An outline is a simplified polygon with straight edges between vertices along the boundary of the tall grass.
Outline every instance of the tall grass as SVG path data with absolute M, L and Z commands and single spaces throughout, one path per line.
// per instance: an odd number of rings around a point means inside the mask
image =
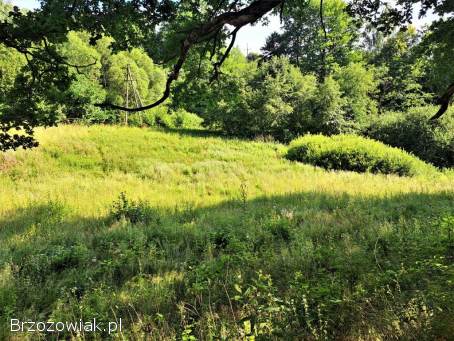
M 327 172 L 308 165 L 298 165 L 283 159 L 287 148 L 278 144 L 229 140 L 213 137 L 201 138 L 176 132 L 170 133 L 132 128 L 104 126 L 65 126 L 38 131 L 38 138 L 42 145 L 38 149 L 0 155 L 2 167 L 0 179 L 0 214 L 5 215 L 9 210 L 52 199 L 58 200 L 69 206 L 74 213 L 85 216 L 102 215 L 120 192 L 125 192 L 131 199 L 145 199 L 154 205 L 172 207 L 176 204 L 209 205 L 238 197 L 242 183 L 247 184 L 249 197 L 315 190 L 327 193 L 338 193 L 343 192 L 354 195 L 383 196 L 394 193 L 417 192 L 437 193 L 441 190 L 452 190 L 454 186 L 449 172 L 439 173 L 433 177 L 401 178 L 394 176 L 361 175 L 348 172 Z
M 442 339 L 454 334 L 452 287 L 454 244 L 454 173 L 436 172 L 429 176 L 404 177 L 329 171 L 285 160 L 286 147 L 278 144 L 224 139 L 185 132 L 170 132 L 107 126 L 64 126 L 39 131 L 40 148 L 34 150 L 3 154 L 0 158 L 0 340 L 13 336 L 20 339 L 66 338 L 70 335 L 10 334 L 8 322 L 10 318 L 63 321 L 96 318 L 107 322 L 123 317 L 124 329 L 118 339 L 242 339 L 254 337 L 258 339 Z M 71 335 L 76 339 L 107 339 L 107 334 Z

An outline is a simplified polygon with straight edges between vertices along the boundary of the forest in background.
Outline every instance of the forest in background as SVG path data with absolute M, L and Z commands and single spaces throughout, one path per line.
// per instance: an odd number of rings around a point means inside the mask
M 454 160 L 453 120 L 451 116 L 437 121 L 427 121 L 437 110 L 434 104 L 454 77 L 454 72 L 450 65 L 454 47 L 449 21 L 435 23 L 435 28 L 409 26 L 386 34 L 369 24 L 360 23 L 346 11 L 346 3 L 341 0 L 329 0 L 324 3 L 324 28 L 320 26 L 319 1 L 313 0 L 306 5 L 287 8 L 288 14 L 283 17 L 281 33 L 274 33 L 268 37 L 261 54 L 252 53 L 246 56 L 234 48 L 229 55 L 217 80 L 211 79 L 212 66 L 209 47 L 193 51 L 188 58 L 170 99 L 159 107 L 129 116 L 126 122 L 130 125 L 196 128 L 201 126 L 233 136 L 268 139 L 286 142 L 307 133 L 328 135 L 344 133 L 358 134 L 379 140 L 389 145 L 402 148 L 439 167 L 453 167 Z M 152 53 L 137 48 L 113 52 L 111 46 L 113 39 L 107 36 L 90 45 L 90 33 L 71 31 L 57 49 L 73 65 L 91 65 L 87 68 L 72 68 L 74 79 L 64 93 L 54 94 L 60 98 L 51 103 L 42 102 L 41 106 L 48 106 L 49 116 L 61 122 L 110 123 L 125 123 L 126 115 L 120 111 L 101 109 L 94 104 L 106 101 L 119 105 L 139 106 L 157 100 L 163 92 L 169 70 L 153 61 L 149 55 L 159 55 L 159 50 Z M 17 104 L 7 102 L 15 97 L 7 95 L 26 62 L 24 56 L 13 49 L 1 45 L 0 109 Z M 0 16 L 5 20 L 12 7 L 1 2 Z M 159 33 L 164 36 L 174 28 L 169 24 Z

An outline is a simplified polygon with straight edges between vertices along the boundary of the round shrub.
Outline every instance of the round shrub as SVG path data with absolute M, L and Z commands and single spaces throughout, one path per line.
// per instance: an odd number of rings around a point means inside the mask
M 315 165 L 331 170 L 344 170 L 360 172 L 367 172 L 389 174 L 396 174 L 402 176 L 410 176 L 428 173 L 435 171 L 434 167 L 425 163 L 404 151 L 399 149 L 387 146 L 380 142 L 354 135 L 336 135 L 328 137 L 321 135 L 306 135 L 291 142 L 286 156 L 289 160 L 298 161 Z

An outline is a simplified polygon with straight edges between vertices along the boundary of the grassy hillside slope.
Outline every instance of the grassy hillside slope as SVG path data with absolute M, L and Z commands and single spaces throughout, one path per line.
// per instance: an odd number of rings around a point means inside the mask
M 9 336 L 9 319 L 76 321 L 95 317 L 102 321 L 123 320 L 123 332 L 115 337 L 140 339 L 147 335 L 152 339 L 243 339 L 254 335 L 258 339 L 282 338 L 313 339 L 430 339 L 454 335 L 454 231 L 454 175 L 448 172 L 412 178 L 343 172 L 331 172 L 284 160 L 285 147 L 277 144 L 241 141 L 177 132 L 161 132 L 131 128 L 64 126 L 40 131 L 38 135 L 41 145 L 37 150 L 0 154 L 0 339 Z M 78 336 L 82 339 L 107 338 L 106 333 L 87 333 Z M 15 333 L 15 337 L 36 339 L 37 335 Z M 54 333 L 41 338 L 60 338 L 64 335 Z

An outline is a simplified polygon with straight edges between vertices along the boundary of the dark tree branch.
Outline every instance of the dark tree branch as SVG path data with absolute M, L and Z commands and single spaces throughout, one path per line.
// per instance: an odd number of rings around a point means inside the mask
M 164 92 L 160 99 L 153 103 L 142 107 L 134 108 L 129 108 L 106 102 L 95 105 L 102 108 L 118 109 L 129 112 L 137 112 L 147 110 L 155 107 L 161 104 L 169 98 L 173 81 L 177 80 L 182 67 L 192 46 L 207 40 L 212 37 L 227 24 L 235 27 L 236 32 L 244 26 L 255 22 L 273 9 L 282 4 L 284 0 L 256 0 L 248 6 L 238 11 L 232 11 L 226 12 L 215 17 L 200 27 L 195 29 L 188 33 L 181 43 L 180 54 L 178 60 L 169 74 Z M 225 60 L 226 55 L 222 56 Z
M 157 62 L 153 62 L 157 65 L 161 65 L 159 66 L 165 65 L 177 57 L 178 57 L 179 54 L 177 53 L 175 53 L 173 54 L 162 61 Z
M 25 56 L 28 65 L 32 73 L 33 78 L 35 79 L 37 74 L 36 69 L 32 62 L 32 59 L 40 60 L 41 61 L 52 66 L 62 65 L 74 68 L 78 74 L 84 74 L 79 69 L 87 68 L 96 65 L 97 61 L 95 57 L 93 62 L 86 64 L 80 65 L 69 63 L 65 57 L 63 57 L 51 49 L 46 38 L 42 39 L 44 44 L 44 48 L 45 54 L 40 53 L 44 49 L 37 47 L 23 48 L 17 45 L 11 43 L 7 41 L 3 42 L 4 45 L 15 50 Z M 32 49 L 35 52 L 31 52 Z
M 70 67 L 75 68 L 78 74 L 85 74 L 79 70 L 83 68 L 88 68 L 97 64 L 97 60 L 95 59 L 92 63 L 81 65 L 72 64 L 67 62 L 62 62 L 62 64 Z
M 284 13 L 285 5 L 286 4 L 285 0 L 281 2 L 279 14 L 280 20 L 281 25 L 283 22 Z
M 231 35 L 232 35 L 231 41 L 228 47 L 225 52 L 222 56 L 220 60 L 214 64 L 214 72 L 211 78 L 210 83 L 219 78 L 220 68 L 227 58 L 231 51 L 234 46 L 236 39 L 237 34 L 241 27 L 236 27 L 232 33 Z
M 453 98 L 454 92 L 454 83 L 452 83 L 448 88 L 444 94 L 438 99 L 438 104 L 442 105 L 441 106 L 437 113 L 431 118 L 431 120 L 435 120 L 442 116 L 448 109 L 452 96 Z
M 220 39 L 220 37 L 221 29 L 219 29 L 214 36 L 211 52 L 210 50 L 210 56 L 209 60 L 212 61 L 216 53 L 217 46 Z
M 170 95 L 171 91 L 171 85 L 174 80 L 178 79 L 179 73 L 187 57 L 187 55 L 191 46 L 185 39 L 181 44 L 180 51 L 180 56 L 177 62 L 174 66 L 172 71 L 169 74 L 167 80 L 165 89 L 163 94 L 161 98 L 155 102 L 149 105 L 137 108 L 129 108 L 109 103 L 104 103 L 94 105 L 101 108 L 116 109 L 131 112 L 135 112 L 147 110 L 158 106 L 168 99 Z

